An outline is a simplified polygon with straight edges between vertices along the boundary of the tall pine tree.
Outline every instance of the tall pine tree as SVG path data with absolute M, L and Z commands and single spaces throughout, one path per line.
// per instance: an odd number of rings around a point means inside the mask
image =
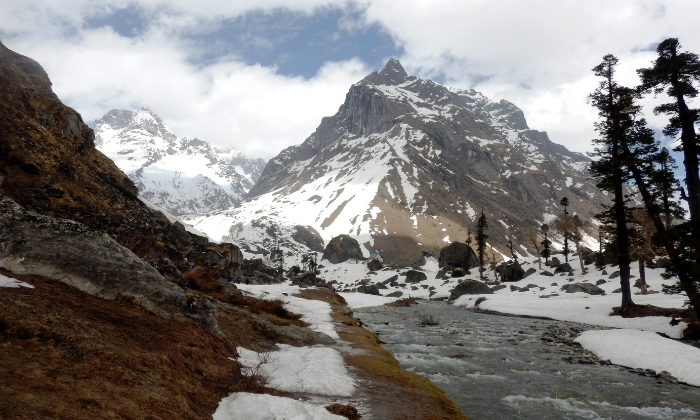
M 635 102 L 636 97 L 634 90 L 619 85 L 614 79 L 618 59 L 612 55 L 606 55 L 601 63 L 593 69 L 595 75 L 602 79 L 597 89 L 589 96 L 592 103 L 598 110 L 600 119 L 594 126 L 601 137 L 593 141 L 596 145 L 594 154 L 598 159 L 591 163 L 590 170 L 597 179 L 599 188 L 613 194 L 613 203 L 601 216 L 613 222 L 615 227 L 617 261 L 619 266 L 622 297 L 621 307 L 623 311 L 634 306 L 630 285 L 630 244 L 627 226 L 629 213 L 626 207 L 626 198 L 624 192 L 625 183 L 629 178 L 626 170 L 624 148 L 627 143 L 639 109 Z
M 652 91 L 656 94 L 665 92 L 672 98 L 672 102 L 657 106 L 654 110 L 657 114 L 662 113 L 670 116 L 669 124 L 664 128 L 664 135 L 674 137 L 680 133 L 680 144 L 677 150 L 683 151 L 686 172 L 687 200 L 690 213 L 690 219 L 693 224 L 693 228 L 700 228 L 700 173 L 699 169 L 700 149 L 700 140 L 695 131 L 695 125 L 700 119 L 700 110 L 688 108 L 687 99 L 695 98 L 699 93 L 693 83 L 700 82 L 700 59 L 697 54 L 680 51 L 681 46 L 677 38 L 669 38 L 660 43 L 657 48 L 658 57 L 653 63 L 652 67 L 637 70 L 641 80 L 640 90 L 644 92 Z
M 483 205 L 481 214 L 477 222 L 477 233 L 476 237 L 477 247 L 477 251 L 479 263 L 479 269 L 480 279 L 484 278 L 483 274 L 484 268 L 484 261 L 486 245 L 486 240 L 488 237 L 485 232 L 488 226 L 487 220 L 485 215 L 483 211 Z
M 562 254 L 563 253 L 565 257 L 565 261 L 568 262 L 568 255 L 572 252 L 569 248 L 569 235 L 570 237 L 568 214 L 569 216 L 568 210 L 569 202 L 567 197 L 563 197 L 561 201 L 560 200 L 560 205 L 564 207 L 563 218 L 562 217 L 563 222 L 560 226 L 560 231 L 563 235 L 564 242 Z

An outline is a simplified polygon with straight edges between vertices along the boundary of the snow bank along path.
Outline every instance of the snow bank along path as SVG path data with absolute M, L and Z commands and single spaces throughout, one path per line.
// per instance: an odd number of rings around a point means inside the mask
M 266 363 L 260 365 L 258 374 L 267 378 L 268 385 L 279 390 L 293 392 L 304 392 L 321 395 L 351 397 L 355 390 L 355 382 L 348 374 L 341 355 L 337 350 L 320 345 L 309 347 L 295 347 L 279 343 L 280 350 L 269 354 L 270 360 Z M 239 360 L 244 366 L 251 368 L 262 362 L 258 353 L 238 346 Z
M 630 329 L 617 329 L 615 330 L 606 330 L 586 331 L 574 340 L 603 359 L 608 359 L 615 364 L 635 368 L 652 369 L 658 372 L 667 371 L 681 382 L 700 387 L 700 349 L 663 337 L 653 332 Z
M 336 349 L 320 345 L 300 347 L 278 344 L 279 351 L 269 353 L 269 360 L 265 363 L 261 363 L 266 356 L 241 347 L 237 348 L 240 363 L 249 368 L 259 366 L 258 374 L 267 378 L 268 385 L 279 390 L 291 392 L 301 392 L 327 396 L 350 397 L 355 393 L 355 382 L 349 375 L 342 356 Z M 293 399 L 267 395 L 244 393 L 234 393 L 221 400 L 213 418 L 215 420 L 341 420 L 345 418 L 330 413 L 322 405 L 300 402 Z M 262 299 L 273 300 L 278 299 L 284 302 L 285 309 L 302 315 L 302 320 L 310 324 L 311 329 L 328 335 L 337 341 L 339 337 L 332 322 L 330 305 L 325 302 L 300 298 L 292 295 L 299 292 L 299 286 L 281 285 L 236 285 L 242 290 Z
M 257 419 L 274 420 L 345 420 L 345 418 L 328 412 L 323 406 L 297 401 L 293 399 L 262 394 L 254 394 L 242 392 L 232 394 L 222 400 L 213 416 L 213 420 L 253 420 Z

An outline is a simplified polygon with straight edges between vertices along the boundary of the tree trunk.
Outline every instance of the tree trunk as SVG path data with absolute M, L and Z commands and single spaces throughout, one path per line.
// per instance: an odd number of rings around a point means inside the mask
M 693 234 L 697 234 L 698 223 L 700 225 L 700 184 L 699 163 L 697 141 L 693 121 L 689 110 L 681 93 L 676 97 L 681 125 L 681 142 L 683 147 L 684 157 L 684 164 L 686 172 L 687 200 L 690 212 L 690 219 L 693 223 Z M 695 235 L 694 238 L 699 238 Z
M 638 262 L 639 264 L 640 286 L 642 295 L 643 294 L 647 294 L 647 291 L 648 287 L 646 282 L 645 269 L 645 262 L 644 258 L 639 258 Z
M 622 168 L 617 167 L 613 170 L 614 199 L 613 210 L 615 219 L 618 248 L 618 263 L 620 274 L 620 280 L 622 296 L 621 307 L 622 311 L 635 305 L 632 298 L 630 283 L 630 267 L 629 244 L 629 237 L 627 227 L 627 220 L 625 211 L 623 185 Z M 613 157 L 618 158 L 619 154 L 617 150 L 613 150 Z
M 581 251 L 580 242 L 576 242 L 576 251 L 579 259 L 581 271 L 582 275 L 588 274 L 587 273 L 587 269 L 585 268 L 583 259 Z

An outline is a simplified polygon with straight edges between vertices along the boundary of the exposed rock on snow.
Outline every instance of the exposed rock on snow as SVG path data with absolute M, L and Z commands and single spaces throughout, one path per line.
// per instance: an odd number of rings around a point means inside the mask
M 524 277 L 525 271 L 521 267 L 519 263 L 512 261 L 508 261 L 510 262 L 505 262 L 499 265 L 496 270 L 502 282 L 516 282 L 522 280 Z
M 470 294 L 493 294 L 492 290 L 485 283 L 475 280 L 467 279 L 462 281 L 451 291 L 449 299 L 451 302 L 463 295 Z
M 605 291 L 596 285 L 588 283 L 574 283 L 572 284 L 567 284 L 561 287 L 561 290 L 567 293 L 572 293 L 581 292 L 593 295 L 601 295 L 605 294 Z
M 347 235 L 341 235 L 332 239 L 326 247 L 321 260 L 328 260 L 331 264 L 336 264 L 344 262 L 352 258 L 357 259 L 364 259 L 359 243 L 353 238 Z
M 449 272 L 454 270 L 457 268 L 462 268 L 466 270 L 478 266 L 478 259 L 473 249 L 469 246 L 467 244 L 455 241 L 440 250 L 439 259 L 438 258 L 439 267 Z

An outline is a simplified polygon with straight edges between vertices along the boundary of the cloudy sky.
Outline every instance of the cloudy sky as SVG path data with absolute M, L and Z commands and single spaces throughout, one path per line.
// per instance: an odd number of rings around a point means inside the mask
M 38 61 L 47 71 L 61 100 L 78 110 L 89 124 L 113 108 L 137 109 L 147 104 L 179 135 L 187 135 L 244 151 L 248 156 L 269 159 L 285 147 L 302 142 L 316 128 L 323 116 L 335 114 L 350 86 L 372 71 L 379 70 L 389 57 L 397 57 L 409 73 L 460 88 L 474 88 L 494 100 L 507 99 L 523 109 L 530 127 L 548 132 L 552 140 L 580 152 L 590 151 L 596 114 L 586 99 L 597 83 L 590 70 L 608 52 L 620 57 L 619 81 L 630 85 L 637 83 L 635 69 L 648 66 L 655 56 L 655 46 L 666 37 L 679 37 L 683 48 L 700 54 L 700 0 L 386 0 L 99 0 L 4 0 L 0 2 L 0 40 L 11 49 Z M 647 100 L 646 116 L 657 129 L 666 124 L 663 118 L 652 115 L 653 97 Z

